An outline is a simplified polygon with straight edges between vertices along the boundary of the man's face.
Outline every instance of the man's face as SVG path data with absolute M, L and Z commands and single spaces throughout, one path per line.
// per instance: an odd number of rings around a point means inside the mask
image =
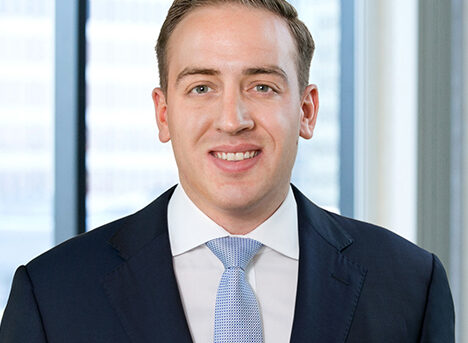
M 295 45 L 287 25 L 282 19 L 267 11 L 236 5 L 221 5 L 196 9 L 185 17 L 173 32 L 168 44 L 168 88 L 165 95 L 159 88 L 153 91 L 160 141 L 165 142 L 171 140 L 178 168 L 180 181 L 192 201 L 215 221 L 222 215 L 234 215 L 250 217 L 269 216 L 281 204 L 287 193 L 297 150 L 298 137 L 311 138 L 314 128 L 318 105 L 316 86 L 309 86 L 301 95 L 298 86 Z

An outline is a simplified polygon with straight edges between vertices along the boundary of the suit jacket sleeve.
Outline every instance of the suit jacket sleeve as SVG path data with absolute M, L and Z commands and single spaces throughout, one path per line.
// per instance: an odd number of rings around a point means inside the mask
M 448 282 L 446 274 L 441 262 L 434 254 L 433 256 L 433 262 L 432 279 L 428 291 L 426 307 L 420 342 L 423 343 L 442 342 L 451 343 L 455 342 L 454 331 L 455 320 L 454 315 L 454 307 Z
M 47 342 L 46 336 L 43 327 L 41 317 L 31 281 L 25 266 L 21 266 L 17 270 L 14 277 L 12 288 L 6 309 L 3 316 L 2 322 L 0 326 L 0 343 L 40 343 Z

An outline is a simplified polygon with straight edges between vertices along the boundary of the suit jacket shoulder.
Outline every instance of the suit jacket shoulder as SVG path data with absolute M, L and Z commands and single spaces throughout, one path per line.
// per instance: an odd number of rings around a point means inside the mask
M 55 276 L 59 275 L 57 268 L 76 271 L 76 275 L 88 275 L 94 271 L 99 273 L 109 269 L 113 269 L 115 265 L 128 258 L 154 239 L 160 235 L 166 233 L 167 217 L 166 210 L 168 201 L 174 189 L 172 188 L 144 208 L 130 215 L 111 222 L 93 230 L 77 236 L 62 243 L 34 259 L 26 265 L 29 273 L 38 273 L 37 277 L 41 278 L 39 274 L 50 284 L 50 277 L 49 272 Z
M 171 341 L 176 342 L 191 342 L 184 316 L 173 270 L 167 228 L 167 204 L 172 192 L 172 188 L 146 207 L 138 212 L 71 239 L 48 251 L 17 270 L 0 331 L 0 342 L 131 342 Z
M 453 304 L 445 271 L 442 265 L 436 256 L 384 228 L 341 216 L 322 209 L 311 202 L 294 187 L 298 207 L 300 246 L 300 271 L 298 289 L 298 297 L 308 297 L 313 306 L 306 308 L 298 302 L 295 306 L 305 313 L 314 313 L 315 308 L 320 308 L 317 318 L 327 312 L 331 318 L 342 308 L 347 308 L 347 318 L 341 318 L 341 322 L 347 321 L 348 325 L 344 326 L 337 323 L 326 326 L 316 327 L 314 331 L 323 333 L 322 341 L 330 342 L 337 332 L 343 332 L 342 337 L 346 337 L 346 342 L 454 342 L 454 317 Z M 315 299 L 312 293 L 321 295 Z M 319 278 L 322 284 L 315 284 Z M 343 296 L 347 291 L 348 297 Z

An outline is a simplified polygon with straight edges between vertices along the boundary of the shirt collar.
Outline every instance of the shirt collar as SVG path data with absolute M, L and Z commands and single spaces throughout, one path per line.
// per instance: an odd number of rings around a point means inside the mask
M 225 230 L 206 215 L 189 199 L 182 186 L 178 184 L 168 204 L 168 226 L 171 249 L 173 256 L 177 256 L 201 245 L 213 239 L 229 236 L 234 236 Z M 287 196 L 279 208 L 264 222 L 255 229 L 242 237 L 254 239 L 266 246 L 284 255 L 297 260 L 299 256 L 299 249 L 297 215 L 297 206 L 290 186 Z

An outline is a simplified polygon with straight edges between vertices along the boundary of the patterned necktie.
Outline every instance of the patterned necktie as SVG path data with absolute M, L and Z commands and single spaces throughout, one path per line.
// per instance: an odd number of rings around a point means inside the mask
M 221 261 L 225 268 L 218 289 L 215 308 L 215 318 L 214 343 L 263 343 L 263 331 L 258 302 L 252 289 L 246 279 L 245 270 L 250 261 L 258 251 L 262 245 L 260 242 L 250 239 L 237 237 L 225 237 L 212 240 L 206 243 L 210 249 Z

